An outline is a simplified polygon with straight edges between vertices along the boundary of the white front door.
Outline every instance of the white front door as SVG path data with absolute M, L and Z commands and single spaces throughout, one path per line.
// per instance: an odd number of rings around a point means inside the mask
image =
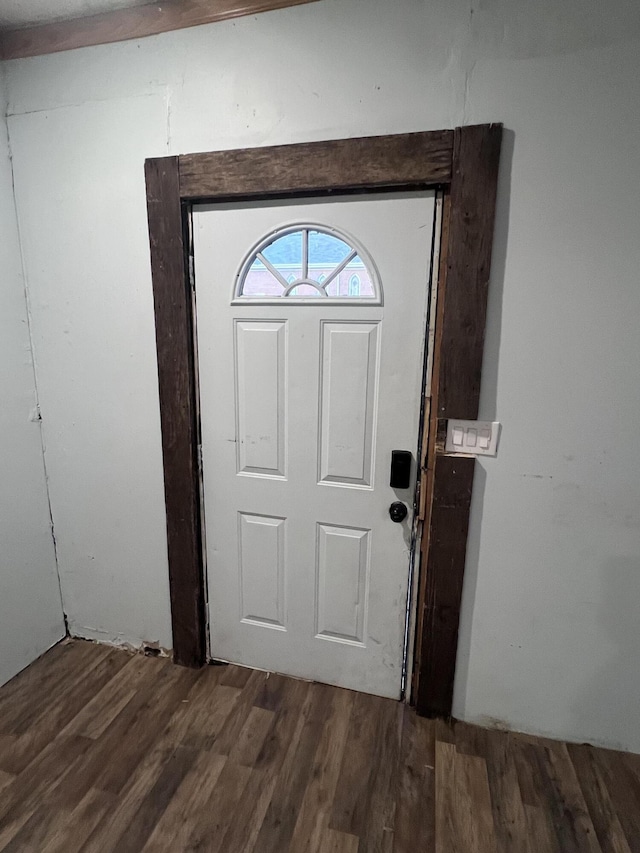
M 400 697 L 416 472 L 416 463 L 434 209 L 433 192 L 201 206 L 193 213 L 206 544 L 211 654 L 215 658 L 394 698 Z M 408 487 L 390 488 L 392 450 L 410 451 L 413 456 Z M 391 521 L 389 507 L 398 500 L 409 510 L 403 522 Z

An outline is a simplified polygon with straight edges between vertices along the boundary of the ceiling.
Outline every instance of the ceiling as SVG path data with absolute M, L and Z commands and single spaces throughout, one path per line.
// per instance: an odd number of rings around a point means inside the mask
M 142 5 L 150 0 L 0 0 L 0 28 L 8 29 L 46 23 L 91 15 L 120 8 Z

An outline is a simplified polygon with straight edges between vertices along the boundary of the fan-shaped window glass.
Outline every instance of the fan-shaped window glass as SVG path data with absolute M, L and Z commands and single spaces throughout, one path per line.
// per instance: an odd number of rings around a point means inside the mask
M 374 265 L 366 250 L 353 238 L 330 227 L 313 224 L 303 224 L 279 229 L 265 238 L 252 250 L 243 263 L 237 276 L 234 292 L 234 301 L 250 301 L 270 302 L 285 298 L 292 302 L 302 303 L 312 299 L 327 299 L 340 302 L 346 299 L 356 299 L 360 302 L 382 304 L 382 291 Z

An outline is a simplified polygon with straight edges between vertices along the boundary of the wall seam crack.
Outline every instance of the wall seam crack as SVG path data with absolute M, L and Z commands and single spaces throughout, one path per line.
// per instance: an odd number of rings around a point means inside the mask
M 9 114 L 8 101 L 4 104 L 3 115 L 5 120 L 6 130 L 7 148 L 9 160 L 11 181 L 12 201 L 16 222 L 16 226 L 20 256 L 20 265 L 27 320 L 27 326 L 34 386 L 35 404 L 39 431 L 46 496 L 58 589 L 66 636 L 70 637 L 68 617 L 65 610 L 60 573 L 58 551 L 50 492 L 49 479 L 46 457 L 46 444 L 44 436 L 44 428 L 40 403 L 34 341 L 32 323 L 32 315 L 21 229 L 17 202 L 12 144 L 8 120 Z M 5 80 L 5 70 L 3 64 L 0 68 L 0 76 L 4 86 Z
M 476 60 L 472 59 L 469 63 L 465 61 L 464 82 L 462 116 L 462 126 L 467 126 L 468 118 L 467 112 L 469 99 L 469 93 L 471 80 L 476 64 Z M 470 0 L 470 4 L 467 40 L 467 50 L 471 52 L 473 43 L 472 39 L 473 31 L 473 18 L 476 8 L 476 0 Z

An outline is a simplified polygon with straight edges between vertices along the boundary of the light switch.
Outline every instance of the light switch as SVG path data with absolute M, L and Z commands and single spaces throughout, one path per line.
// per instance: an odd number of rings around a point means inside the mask
M 500 429 L 500 422 L 488 422 L 457 420 L 449 420 L 447 427 L 447 438 L 445 448 L 445 452 L 473 455 L 482 455 L 495 456 L 497 452 L 497 446 Z

